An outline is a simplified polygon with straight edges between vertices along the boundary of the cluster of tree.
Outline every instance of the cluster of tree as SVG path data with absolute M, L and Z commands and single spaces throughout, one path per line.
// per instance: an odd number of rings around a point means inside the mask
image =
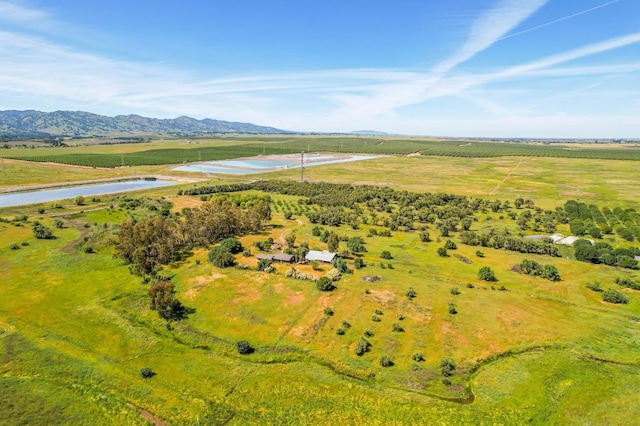
M 580 261 L 598 264 L 605 264 L 611 266 L 618 266 L 630 269 L 638 269 L 638 261 L 633 258 L 640 255 L 640 248 L 636 247 L 631 247 L 627 248 L 621 247 L 614 249 L 610 244 L 603 242 L 599 242 L 592 244 L 589 240 L 581 239 L 573 243 L 575 258 Z
M 600 282 L 594 281 L 596 282 L 587 282 L 585 286 L 592 291 L 602 293 L 602 300 L 606 302 L 617 304 L 626 304 L 629 300 L 627 296 L 621 292 L 617 290 L 609 288 L 605 290 L 601 286 Z M 621 279 L 617 278 L 616 282 L 619 286 L 640 290 L 640 284 L 625 279 Z
M 243 209 L 230 202 L 226 197 L 214 197 L 211 202 L 192 209 L 182 209 L 182 216 L 159 217 L 128 221 L 121 224 L 115 244 L 115 255 L 125 260 L 133 274 L 145 277 L 154 276 L 162 266 L 179 259 L 189 250 L 198 246 L 204 247 L 232 236 L 259 232 L 271 217 L 271 211 L 268 203 L 259 200 L 251 209 Z
M 553 265 L 543 265 L 533 260 L 524 259 L 520 264 L 519 268 L 522 273 L 535 276 L 539 276 L 545 279 L 552 281 L 560 281 L 561 279 L 560 275 L 557 268 Z
M 588 205 L 584 203 L 580 203 L 573 200 L 570 200 L 565 203 L 564 208 L 569 218 L 571 231 L 574 235 L 580 236 L 588 234 L 595 238 L 600 238 L 604 234 L 611 234 L 614 230 L 622 238 L 628 241 L 640 240 L 640 215 L 632 208 L 624 209 L 617 207 L 612 210 L 605 207 L 602 211 L 594 204 Z
M 511 236 L 507 234 L 501 234 L 492 230 L 487 233 L 478 233 L 471 231 L 462 232 L 460 235 L 461 242 L 466 245 L 475 246 L 489 247 L 497 249 L 502 249 L 524 253 L 541 254 L 556 257 L 560 256 L 558 246 L 554 245 L 550 240 L 534 240 L 518 237 Z

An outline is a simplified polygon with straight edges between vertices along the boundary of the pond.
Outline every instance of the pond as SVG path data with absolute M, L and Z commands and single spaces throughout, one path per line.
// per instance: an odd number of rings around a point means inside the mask
M 164 180 L 136 180 L 68 187 L 55 189 L 41 190 L 4 194 L 0 195 L 0 207 L 8 207 L 31 204 L 41 203 L 73 198 L 77 196 L 91 196 L 125 192 L 167 186 L 175 184 L 175 182 Z
M 261 159 L 243 159 L 214 161 L 188 164 L 176 167 L 172 170 L 177 171 L 203 173 L 228 174 L 252 174 L 290 168 L 298 168 L 300 165 L 300 157 L 297 155 L 288 155 L 286 156 L 276 156 L 272 159 L 266 159 L 269 157 L 261 157 Z M 363 155 L 343 155 L 339 156 L 327 154 L 323 155 L 317 154 L 306 154 L 304 161 L 304 168 L 314 166 L 365 160 L 368 159 L 379 158 L 379 156 Z

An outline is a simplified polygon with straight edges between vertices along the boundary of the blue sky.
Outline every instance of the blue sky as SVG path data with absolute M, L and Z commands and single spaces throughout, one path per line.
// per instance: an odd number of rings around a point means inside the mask
M 406 134 L 451 136 L 530 137 L 640 138 L 640 0 L 401 0 L 389 1 L 367 0 L 197 0 L 109 0 L 0 0 L 0 109 L 83 110 L 107 115 L 134 114 L 164 118 L 186 116 L 250 122 L 292 130 L 337 132 L 367 129 Z

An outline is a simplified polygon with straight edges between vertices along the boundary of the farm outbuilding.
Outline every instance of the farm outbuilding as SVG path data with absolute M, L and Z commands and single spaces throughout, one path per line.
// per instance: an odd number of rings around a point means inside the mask
M 257 260 L 267 260 L 279 262 L 289 263 L 293 262 L 294 257 L 295 256 L 287 254 L 280 253 L 276 254 L 258 254 L 256 257 Z
M 310 250 L 304 258 L 308 261 L 320 261 L 326 263 L 330 263 L 337 257 L 337 253 L 333 252 L 326 251 Z

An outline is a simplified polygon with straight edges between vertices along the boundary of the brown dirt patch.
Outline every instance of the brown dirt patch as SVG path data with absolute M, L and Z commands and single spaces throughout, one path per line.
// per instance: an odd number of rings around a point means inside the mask
M 160 418 L 155 416 L 146 410 L 135 406 L 133 404 L 127 403 L 126 405 L 137 412 L 149 423 L 155 426 L 170 426 L 170 423 Z
M 383 290 L 385 291 L 370 290 L 370 295 L 376 300 L 384 305 L 386 305 L 396 300 L 396 295 L 393 293 L 389 291 Z
M 206 276 L 199 276 L 194 279 L 195 284 L 189 287 L 183 294 L 183 298 L 187 300 L 191 301 L 195 300 L 199 293 L 206 289 L 214 280 L 226 277 L 227 276 L 214 272 L 213 271 L 210 275 Z
M 176 196 L 171 199 L 171 201 L 173 204 L 172 210 L 176 212 L 180 211 L 184 208 L 194 208 L 199 206 L 203 203 L 199 198 L 195 197 L 187 196 Z

